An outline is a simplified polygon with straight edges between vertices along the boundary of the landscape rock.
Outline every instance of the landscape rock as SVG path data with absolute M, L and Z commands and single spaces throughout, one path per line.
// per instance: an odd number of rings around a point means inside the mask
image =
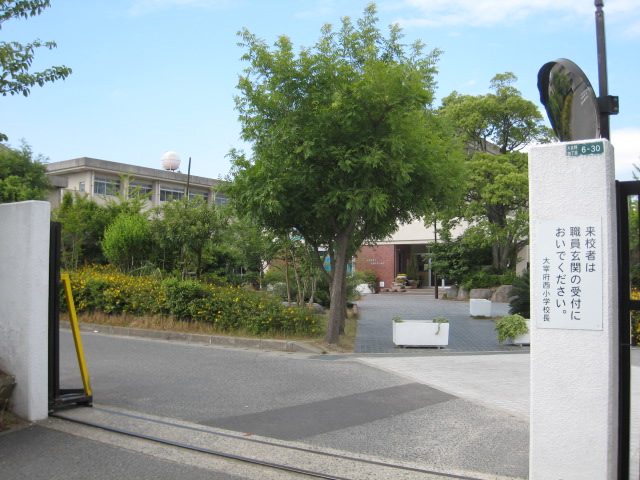
M 491 302 L 505 303 L 509 303 L 513 296 L 514 285 L 503 285 L 498 288 L 495 292 L 491 298 Z
M 449 299 L 457 299 L 459 290 L 459 287 L 456 285 L 455 285 L 448 287 L 448 288 L 445 295 Z
M 463 286 L 460 286 L 458 292 L 457 299 L 460 300 L 465 300 L 469 299 L 470 292 L 469 289 Z
M 469 298 L 474 299 L 484 299 L 489 300 L 492 298 L 493 294 L 493 289 L 484 288 L 480 288 L 478 289 L 472 289 L 469 293 Z

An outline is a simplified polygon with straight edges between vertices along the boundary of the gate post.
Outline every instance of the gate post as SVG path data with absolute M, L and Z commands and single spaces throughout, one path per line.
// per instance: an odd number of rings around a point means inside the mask
M 34 421 L 46 418 L 48 414 L 47 387 L 48 327 L 47 329 L 50 203 L 41 201 L 0 204 L 0 361 L 3 369 L 15 375 L 17 384 L 13 394 L 14 412 L 27 420 Z
M 618 361 L 617 232 L 613 146 L 605 139 L 536 146 L 529 153 L 531 272 L 531 386 L 530 479 L 615 479 L 617 470 L 618 392 Z

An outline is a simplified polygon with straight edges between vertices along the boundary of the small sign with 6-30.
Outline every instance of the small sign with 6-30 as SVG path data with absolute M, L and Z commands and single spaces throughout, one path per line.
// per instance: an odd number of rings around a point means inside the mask
M 566 156 L 598 155 L 604 154 L 604 147 L 603 142 L 599 142 L 595 142 L 579 144 L 570 144 L 566 146 Z

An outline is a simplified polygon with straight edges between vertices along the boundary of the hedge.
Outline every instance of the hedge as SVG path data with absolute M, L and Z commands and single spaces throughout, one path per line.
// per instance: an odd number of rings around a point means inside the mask
M 287 307 L 282 304 L 281 300 L 263 292 L 247 290 L 241 287 L 220 286 L 192 281 L 179 281 L 175 279 L 162 280 L 153 276 L 135 276 L 123 274 L 114 267 L 108 266 L 91 266 L 69 273 L 77 312 L 103 312 L 109 314 L 126 313 L 139 316 L 161 314 L 170 315 L 179 320 L 209 322 L 221 331 L 246 331 L 256 334 L 273 332 L 320 335 L 321 323 L 312 309 Z

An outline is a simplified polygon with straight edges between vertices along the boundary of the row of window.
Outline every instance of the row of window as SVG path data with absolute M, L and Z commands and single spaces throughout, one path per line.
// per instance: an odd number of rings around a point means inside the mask
M 93 194 L 115 196 L 120 191 L 121 187 L 120 180 L 117 180 L 95 176 Z M 183 200 L 185 193 L 185 188 L 179 187 L 160 185 L 160 202 L 165 202 L 171 200 Z M 153 188 L 152 184 L 133 182 L 129 182 L 129 194 L 137 196 L 146 196 L 150 201 L 153 192 Z M 205 192 L 193 192 L 189 191 L 189 199 L 193 199 L 199 194 L 206 202 L 210 196 Z M 215 200 L 216 205 L 227 205 L 227 199 L 216 195 Z M 80 182 L 79 189 L 82 193 L 86 191 L 86 187 L 85 182 Z

